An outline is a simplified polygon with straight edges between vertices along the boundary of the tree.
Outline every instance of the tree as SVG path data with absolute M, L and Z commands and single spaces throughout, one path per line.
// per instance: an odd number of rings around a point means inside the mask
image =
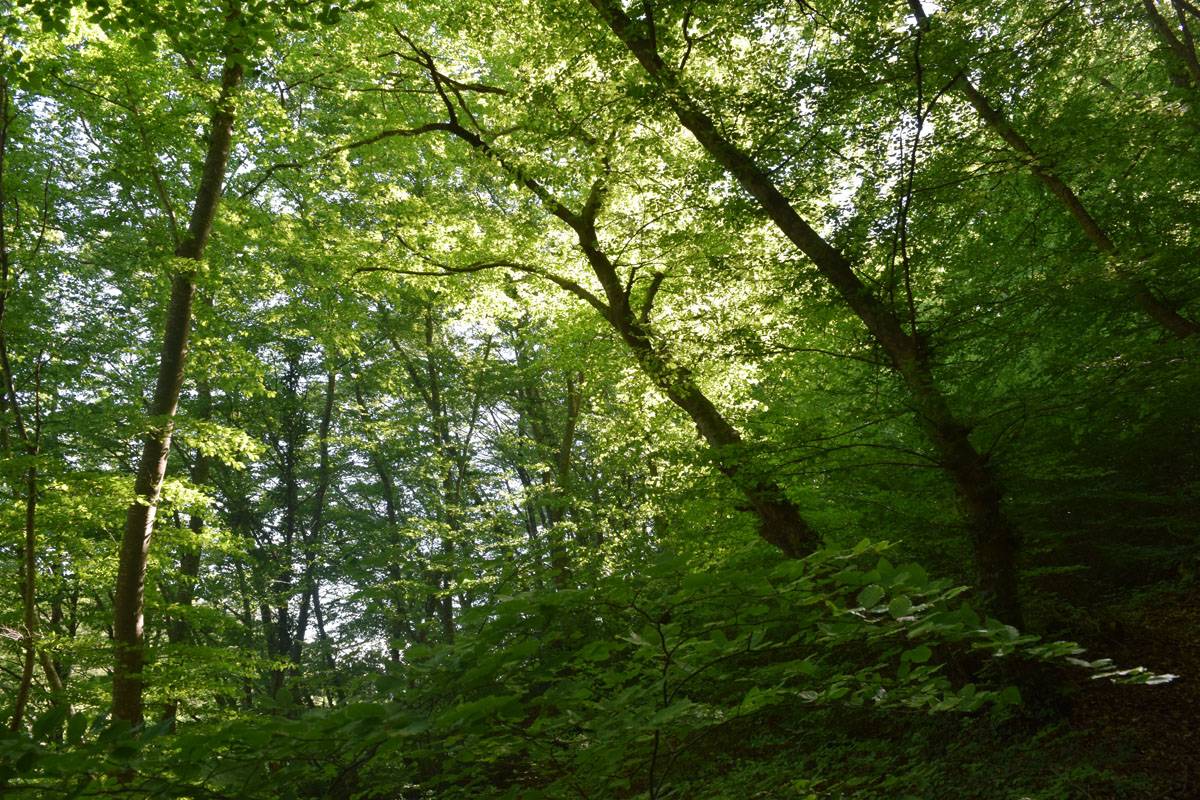
M 1102 254 L 1112 259 L 1119 278 L 1130 285 L 1131 293 L 1138 307 L 1170 333 L 1179 338 L 1187 338 L 1200 332 L 1200 324 L 1181 315 L 1176 309 L 1159 299 L 1155 292 L 1140 279 L 1125 274 L 1128 270 L 1121 265 L 1121 254 L 1109 235 L 1096 220 L 1077 195 L 1057 173 L 1047 160 L 1036 152 L 1027 139 L 1007 120 L 1005 116 L 974 84 L 960 66 L 951 83 L 966 98 L 981 120 L 993 133 L 1001 138 L 1024 160 L 1031 174 L 1042 183 L 1077 223 L 1081 231 Z M 910 0 L 910 6 L 920 30 L 928 32 L 931 23 L 919 0 Z
M 148 415 L 151 427 L 144 439 L 135 479 L 135 499 L 127 512 L 114 600 L 114 638 L 117 644 L 113 683 L 113 716 L 136 725 L 142 723 L 143 617 L 145 573 L 156 513 L 170 450 L 173 421 L 182 389 L 195 290 L 195 269 L 186 267 L 173 275 L 156 381 Z M 186 230 L 178 235 L 174 257 L 189 262 L 198 262 L 203 258 L 219 203 L 232 144 L 236 95 L 245 71 L 243 51 L 235 36 L 242 10 L 235 4 L 224 15 L 231 39 L 226 43 L 220 73 L 219 93 L 209 123 L 207 147 Z
M 1017 586 L 1016 552 L 1019 538 L 1002 510 L 1003 491 L 988 461 L 970 440 L 970 429 L 954 415 L 934 376 L 927 345 L 912 318 L 907 332 L 895 312 L 873 294 L 855 273 L 851 262 L 800 216 L 764 169 L 720 132 L 714 120 L 691 98 L 679 77 L 661 58 L 654 33 L 656 24 L 651 6 L 646 6 L 644 19 L 636 23 L 618 5 L 598 0 L 593 5 L 611 29 L 660 88 L 673 112 L 704 148 L 753 197 L 763 211 L 799 250 L 809 257 L 875 339 L 910 392 L 919 419 L 935 447 L 942 466 L 952 478 L 968 520 L 980 591 L 985 603 L 1000 617 L 1018 624 L 1021 618 Z
M 1138 6 L 954 5 L 929 14 L 906 3 L 579 3 L 394 5 L 272 2 L 254 5 L 130 3 L 86 9 L 43 0 L 0 17 L 0 284 L 0 569 L 15 579 L 0 583 L 0 794 L 16 796 L 515 797 L 942 796 L 968 779 L 981 799 L 1073 792 L 1142 797 L 1187 793 L 1189 684 L 1131 664 L 1184 671 L 1194 603 L 1199 438 L 1193 344 L 1130 308 L 1136 282 L 1184 320 L 1193 318 L 1197 143 L 1186 70 Z M 201 251 L 186 232 L 224 123 L 228 136 Z M 154 449 L 155 506 L 139 504 L 127 478 Z M 123 562 L 121 512 L 141 519 L 140 565 Z M 140 603 L 136 670 L 117 617 Z M 1180 44 L 1192 12 L 1157 5 Z M 172 414 L 152 416 L 155 386 L 173 391 Z M 189 285 L 183 325 L 165 287 Z M 1120 255 L 1110 254 L 1080 226 L 1089 219 Z M 1150 767 L 1121 754 L 1163 754 Z

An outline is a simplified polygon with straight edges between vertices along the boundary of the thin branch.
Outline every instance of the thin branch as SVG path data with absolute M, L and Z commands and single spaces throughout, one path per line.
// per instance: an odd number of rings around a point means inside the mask
M 679 74 L 683 72 L 691 55 L 695 42 L 695 38 L 690 31 L 690 26 L 695 2 L 690 2 L 686 8 L 682 17 L 681 26 L 682 33 L 685 43 L 685 49 L 676 70 Z
M 607 316 L 609 312 L 608 306 L 591 292 L 574 281 L 538 267 L 509 260 L 500 260 L 474 263 L 465 265 L 454 265 L 438 262 L 424 255 L 417 253 L 422 260 L 431 265 L 434 269 L 418 270 L 380 266 L 359 267 L 354 270 L 354 274 L 377 272 L 382 272 L 421 277 L 440 277 L 481 272 L 486 270 L 507 268 L 546 279 L 577 296 Z M 403 244 L 415 253 L 415 249 L 405 243 Z
M 151 146 L 141 114 L 132 95 L 132 90 L 126 89 L 129 99 L 128 109 L 139 137 L 151 174 L 157 195 L 169 222 L 174 249 L 179 249 L 181 238 L 174 208 L 168 193 L 153 150 Z
M 367 137 L 329 148 L 305 160 L 275 163 L 267 167 L 257 181 L 239 195 L 242 200 L 246 200 L 254 196 L 276 172 L 289 169 L 298 169 L 337 154 L 368 146 L 390 138 L 406 137 L 415 137 L 431 132 L 452 130 L 448 124 L 439 122 L 422 125 L 412 128 L 395 128 L 385 129 Z

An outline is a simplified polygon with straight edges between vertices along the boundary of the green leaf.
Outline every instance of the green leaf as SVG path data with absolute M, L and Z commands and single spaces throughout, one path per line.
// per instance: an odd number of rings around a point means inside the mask
M 891 616 L 898 619 L 907 615 L 912 611 L 913 606 L 909 598 L 904 595 L 899 595 L 891 600 L 888 606 L 888 609 Z
M 85 714 L 76 712 L 70 719 L 67 726 L 66 738 L 69 744 L 77 744 L 82 740 L 83 736 L 88 729 L 89 721 Z
M 34 722 L 31 729 L 34 740 L 44 740 L 60 727 L 64 721 L 68 710 L 66 704 L 58 704 L 53 706 L 37 718 Z
M 927 645 L 920 645 L 916 647 L 905 651 L 902 655 L 902 660 L 920 664 L 928 661 L 932 655 L 932 651 Z
M 998 693 L 997 698 L 998 702 L 1003 705 L 1019 705 L 1022 701 L 1021 693 L 1017 687 L 1013 686 L 1007 686 Z
M 877 584 L 871 584 L 863 589 L 857 596 L 857 601 L 860 606 L 867 608 L 872 608 L 881 600 L 885 593 L 883 587 Z
M 601 661 L 607 659 L 611 651 L 614 649 L 615 645 L 607 641 L 593 641 L 584 646 L 579 652 L 579 656 L 589 661 Z

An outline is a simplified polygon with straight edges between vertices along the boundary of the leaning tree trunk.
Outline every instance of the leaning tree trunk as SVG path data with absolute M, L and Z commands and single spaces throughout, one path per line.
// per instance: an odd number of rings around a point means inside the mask
M 998 136 L 1020 156 L 1035 179 L 1042 183 L 1050 193 L 1070 215 L 1084 234 L 1097 250 L 1117 263 L 1120 254 L 1112 239 L 1086 207 L 1074 191 L 986 96 L 981 93 L 964 71 L 960 71 L 954 81 L 954 86 L 967 100 L 986 127 Z M 1162 328 L 1178 338 L 1187 338 L 1200 333 L 1200 323 L 1183 316 L 1175 308 L 1159 299 L 1148 285 L 1139 279 L 1123 275 L 1124 271 L 1117 267 L 1118 276 L 1126 285 L 1134 304 Z M 909 5 L 921 29 L 928 29 L 930 21 L 920 0 L 909 0 Z M 1153 7 L 1152 0 L 1145 1 Z
M 145 577 L 149 549 L 169 452 L 175 414 L 182 386 L 196 285 L 194 271 L 186 270 L 174 275 L 154 393 L 147 416 L 152 427 L 145 437 L 135 479 L 135 499 L 128 509 L 120 551 L 114 602 L 113 633 L 116 653 L 113 676 L 113 717 L 139 726 L 143 720 L 143 621 Z M 244 77 L 240 54 L 231 52 L 226 56 L 218 99 L 210 120 L 207 151 L 187 231 L 174 253 L 180 259 L 198 262 L 204 255 L 221 195 L 230 153 L 235 114 L 234 96 Z
M 555 278 L 555 283 L 596 307 L 631 350 L 640 368 L 669 399 L 692 419 L 698 432 L 710 448 L 719 470 L 738 487 L 758 520 L 758 535 L 790 558 L 803 557 L 821 546 L 821 537 L 766 469 L 747 458 L 746 445 L 738 429 L 726 419 L 699 387 L 688 370 L 674 365 L 662 342 L 654 342 L 649 334 L 647 316 L 661 277 L 652 284 L 642 311 L 636 314 L 630 304 L 630 288 L 624 286 L 611 259 L 600 247 L 595 222 L 603 201 L 604 181 L 595 182 L 582 208 L 577 213 L 555 198 L 546 187 L 504 160 L 478 134 L 461 125 L 453 108 L 447 104 L 450 121 L 437 127 L 467 142 L 472 148 L 493 159 L 536 196 L 545 208 L 574 231 L 578 246 L 604 291 L 605 303 L 573 282 Z
M 627 300 L 610 294 L 610 322 L 633 353 L 641 369 L 671 401 L 691 418 L 698 432 L 712 450 L 718 469 L 741 491 L 757 519 L 759 536 L 791 558 L 803 557 L 820 547 L 820 535 L 806 520 L 778 483 L 762 473 L 747 455 L 745 442 L 740 432 L 719 410 L 696 383 L 689 370 L 674 365 L 663 344 L 652 340 L 644 326 L 633 314 Z M 597 248 L 589 246 L 584 248 L 594 269 L 616 275 L 609 258 Z
M 720 132 L 715 122 L 682 87 L 677 75 L 660 57 L 649 20 L 632 22 L 617 0 L 589 0 L 594 8 L 663 92 L 664 98 L 679 120 L 716 162 L 732 175 L 782 233 L 810 259 L 856 315 L 889 358 L 892 366 L 908 389 L 920 422 L 938 453 L 940 464 L 953 482 L 969 528 L 981 599 L 988 610 L 1008 623 L 1019 624 L 1021 616 L 1016 584 L 1017 535 L 1002 510 L 1003 491 L 985 456 L 969 440 L 970 429 L 956 419 L 935 380 L 927 353 L 916 333 L 906 332 L 896 314 L 857 277 L 849 260 L 801 218 L 767 172 Z

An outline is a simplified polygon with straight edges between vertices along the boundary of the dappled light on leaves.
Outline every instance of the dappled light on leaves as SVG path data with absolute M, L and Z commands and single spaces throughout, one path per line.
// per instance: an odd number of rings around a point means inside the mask
M 382 800 L 705 798 L 1174 798 L 1194 795 L 1198 594 L 1200 228 L 1200 11 L 1191 0 L 1134 0 L 1118 4 L 555 0 L 396 2 L 30 0 L 0 6 L 0 571 L 0 796 Z

